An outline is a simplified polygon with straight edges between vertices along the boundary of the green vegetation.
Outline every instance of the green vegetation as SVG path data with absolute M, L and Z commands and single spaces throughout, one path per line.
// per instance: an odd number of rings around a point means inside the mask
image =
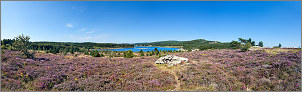
M 133 51 L 132 50 L 128 50 L 125 55 L 126 58 L 133 58 L 134 56 Z
M 240 38 L 237 39 L 240 41 L 240 50 L 244 52 L 249 50 L 250 47 L 255 46 L 255 41 L 251 41 L 253 40 L 250 38 L 248 40 Z
M 261 47 L 263 47 L 263 42 L 261 41 L 257 44 Z
M 89 55 L 89 52 L 86 50 L 84 53 L 84 55 Z
M 44 51 L 48 53 L 52 53 L 55 54 L 65 51 L 67 55 L 68 51 L 69 52 L 72 54 L 74 54 L 74 52 L 84 52 L 87 50 L 93 49 L 110 48 L 123 48 L 134 47 L 134 45 L 128 44 L 122 44 L 104 43 L 98 43 L 86 42 L 82 43 L 64 42 L 30 42 L 28 41 L 29 46 L 27 49 L 33 50 Z M 12 46 L 15 41 L 16 43 L 16 39 L 4 39 L 0 42 L 2 42 L 2 44 L 1 48 L 3 49 L 8 48 L 6 49 L 12 50 Z
M 183 49 L 186 49 L 190 51 L 190 50 L 195 49 L 199 49 L 203 50 L 210 49 L 218 49 L 231 48 L 230 44 L 228 43 L 223 43 L 216 41 L 208 41 L 204 39 L 195 39 L 197 40 L 185 41 L 162 41 L 158 42 L 144 43 L 137 43 L 134 45 L 146 46 L 150 45 L 155 46 L 183 46 Z
M 102 55 L 98 53 L 100 52 L 96 50 L 92 50 L 94 51 L 91 51 L 90 55 L 94 57 L 102 57 L 104 56 L 100 56 Z
M 141 56 L 145 56 L 144 53 L 145 52 L 141 50 L 139 51 L 140 55 Z
M 27 58 L 34 58 L 34 53 L 29 52 L 28 50 L 30 46 L 31 43 L 29 41 L 30 37 L 28 36 L 24 36 L 23 34 L 21 35 L 20 35 L 14 38 L 14 42 L 12 44 L 14 45 L 12 45 L 14 49 L 20 51 L 25 55 L 26 55 Z
M 281 45 L 280 42 L 278 46 L 273 46 L 273 48 L 281 48 Z
M 233 41 L 230 43 L 232 48 L 235 49 L 236 49 L 240 48 L 241 44 L 241 43 L 237 41 Z
M 241 51 L 246 52 L 244 51 L 248 51 L 248 49 L 252 46 L 250 42 L 245 43 L 241 48 Z
M 141 56 L 151 56 L 155 55 L 159 57 L 165 55 L 169 53 L 174 53 L 181 52 L 183 51 L 175 51 L 167 50 L 159 51 L 156 47 L 154 50 L 145 52 L 143 51 L 142 50 L 135 54 L 134 53 L 133 51 L 98 51 L 95 49 L 114 48 L 134 47 L 134 45 L 145 46 L 149 45 L 158 46 L 176 46 L 181 47 L 186 50 L 189 51 L 213 49 L 241 49 L 241 51 L 247 51 L 251 46 L 255 46 L 255 42 L 251 38 L 247 39 L 238 38 L 239 41 L 235 41 L 222 43 L 217 41 L 210 41 L 202 39 L 193 40 L 189 41 L 165 41 L 149 43 L 124 44 L 101 43 L 96 43 L 86 42 L 82 43 L 62 42 L 31 42 L 27 41 L 27 48 L 24 49 L 26 49 L 34 51 L 41 51 L 43 52 L 56 54 L 60 53 L 64 55 L 66 55 L 70 54 L 76 56 L 83 54 L 86 55 L 90 55 L 93 57 L 101 57 L 108 56 L 109 58 L 116 57 L 122 57 L 129 58 Z M 13 39 L 3 39 L 1 43 L 2 43 L 1 47 L 2 49 L 15 50 L 21 50 L 19 49 L 12 48 L 14 47 L 14 43 L 20 43 L 19 40 Z M 263 47 L 263 43 L 261 40 L 258 45 Z M 26 54 L 30 57 L 30 53 L 29 52 L 24 50 Z

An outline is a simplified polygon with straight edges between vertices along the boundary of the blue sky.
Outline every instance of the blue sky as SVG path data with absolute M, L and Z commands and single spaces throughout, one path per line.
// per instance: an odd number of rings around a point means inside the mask
M 170 40 L 178 40 L 183 41 L 187 40 L 202 39 L 219 41 L 224 42 L 229 42 L 233 40 L 238 40 L 238 38 L 251 38 L 257 43 L 263 41 L 265 47 L 277 46 L 280 42 L 283 47 L 296 47 L 301 46 L 301 1 L 211 1 L 124 1 L 21 1 L 1 1 L 1 39 L 10 39 L 22 33 L 31 37 L 31 41 L 53 41 L 76 42 L 120 43 L 150 42 Z

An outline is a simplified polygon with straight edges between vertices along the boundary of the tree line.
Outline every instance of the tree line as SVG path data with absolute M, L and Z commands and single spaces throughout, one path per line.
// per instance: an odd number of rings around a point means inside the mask
M 27 58 L 34 58 L 34 55 L 35 51 L 44 51 L 47 53 L 51 53 L 55 54 L 60 53 L 65 55 L 70 54 L 74 54 L 75 56 L 79 55 L 74 52 L 80 53 L 84 53 L 84 55 L 90 55 L 93 57 L 104 57 L 105 55 L 111 58 L 112 57 L 122 57 L 131 58 L 135 56 L 133 51 L 129 50 L 130 51 L 100 51 L 96 50 L 97 48 L 102 47 L 112 48 L 113 47 L 134 47 L 134 45 L 126 44 L 121 44 L 101 43 L 92 43 L 88 42 L 84 43 L 80 43 L 60 42 L 31 42 L 29 41 L 30 37 L 28 36 L 24 36 L 23 34 L 18 36 L 13 39 L 5 39 L 1 40 L 1 48 L 4 49 L 21 51 Z M 162 52 L 163 54 L 168 53 L 179 52 L 177 51 L 167 50 L 159 51 L 156 47 L 154 50 L 145 52 L 141 50 L 140 52 L 140 56 L 151 56 L 155 55 L 160 56 Z
M 130 51 L 99 51 L 95 49 L 102 48 L 110 48 L 123 47 L 121 48 L 130 47 L 134 47 L 134 45 L 128 44 L 123 44 L 101 43 L 94 43 L 88 42 L 82 43 L 60 42 L 31 42 L 29 41 L 30 37 L 28 36 L 24 36 L 23 34 L 18 36 L 13 39 L 5 39 L 1 40 L 2 45 L 1 46 L 2 49 L 15 50 L 17 50 L 23 52 L 26 57 L 31 58 L 35 57 L 33 56 L 34 52 L 30 52 L 29 50 L 38 51 L 44 51 L 47 53 L 54 53 L 52 54 L 62 53 L 65 55 L 69 54 L 73 54 L 76 52 L 80 53 L 84 53 L 86 55 L 90 55 L 94 57 L 104 57 L 105 55 L 109 57 L 122 57 L 131 58 L 135 56 L 133 51 L 129 50 Z M 183 48 L 188 50 L 189 51 L 193 49 L 205 50 L 208 49 L 241 49 L 241 51 L 248 51 L 249 48 L 253 46 L 257 46 L 263 47 L 263 42 L 261 41 L 256 45 L 256 42 L 251 39 L 252 38 L 246 39 L 238 38 L 238 41 L 233 41 L 229 43 L 225 43 L 209 41 L 202 39 L 195 40 L 182 42 L 178 42 L 175 44 L 181 45 L 184 47 Z M 141 51 L 137 52 L 141 55 L 138 56 L 151 56 L 155 55 L 160 57 L 162 54 L 178 52 L 182 52 L 181 51 L 177 51 L 167 50 L 159 51 L 156 47 L 154 50 L 145 52 L 141 50 Z M 282 47 L 280 43 L 278 47 Z M 171 43 L 169 42 L 164 42 L 167 43 Z

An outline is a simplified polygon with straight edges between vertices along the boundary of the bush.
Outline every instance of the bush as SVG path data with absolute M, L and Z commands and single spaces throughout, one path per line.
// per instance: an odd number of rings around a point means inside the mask
M 127 51 L 127 52 L 125 56 L 127 58 L 133 58 L 134 56 L 134 55 L 132 50 L 131 50 Z
M 2 44 L 1 49 L 6 49 L 5 45 L 3 45 Z
M 95 50 L 91 52 L 90 55 L 94 57 L 101 57 L 101 54 L 100 56 L 99 51 Z
M 231 44 L 231 48 L 233 49 L 237 49 L 241 47 L 240 46 L 241 43 L 237 41 L 233 41 L 229 44 Z
M 248 51 L 248 49 L 252 46 L 251 43 L 247 42 L 241 49 L 241 51 L 246 52 L 244 51 Z
M 84 55 L 89 55 L 89 52 L 86 50 L 84 53 Z

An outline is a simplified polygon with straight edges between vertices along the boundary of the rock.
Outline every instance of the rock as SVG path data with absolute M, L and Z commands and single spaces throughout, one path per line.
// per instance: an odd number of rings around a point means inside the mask
M 186 58 L 180 57 L 169 55 L 162 57 L 158 59 L 155 63 L 158 64 L 165 64 L 174 65 L 178 64 L 182 62 L 188 62 L 188 59 Z
M 270 83 L 271 82 L 270 79 L 265 78 L 261 78 L 260 80 L 265 83 Z
M 270 69 L 272 67 L 270 65 L 266 64 L 267 65 L 262 65 L 263 68 Z
M 32 62 L 35 60 L 33 59 L 25 59 L 25 61 Z
M 172 67 L 173 65 L 172 63 L 170 66 L 170 64 L 166 67 Z

